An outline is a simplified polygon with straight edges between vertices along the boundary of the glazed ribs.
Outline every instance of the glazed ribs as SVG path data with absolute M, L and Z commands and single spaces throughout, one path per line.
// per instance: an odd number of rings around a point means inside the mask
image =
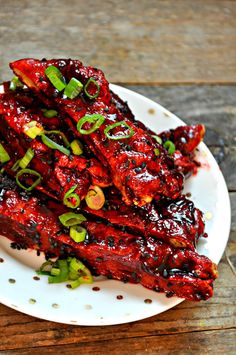
M 13 92 L 9 83 L 4 83 L 4 93 L 0 95 L 0 143 L 11 159 L 2 166 L 0 177 L 0 222 L 1 234 L 12 240 L 14 248 L 29 248 L 44 252 L 47 257 L 54 256 L 61 258 L 74 255 L 87 265 L 94 275 L 102 275 L 125 282 L 138 283 L 150 289 L 196 301 L 208 299 L 213 293 L 213 282 L 217 275 L 216 265 L 196 252 L 196 246 L 200 237 L 205 237 L 203 215 L 186 196 L 181 195 L 184 177 L 196 172 L 199 164 L 195 160 L 195 149 L 202 139 L 205 131 L 203 125 L 185 126 L 158 134 L 162 143 L 156 138 L 156 134 L 135 119 L 127 104 L 109 89 L 109 85 L 102 71 L 90 67 L 86 67 L 79 61 L 61 59 L 48 61 L 44 60 L 25 59 L 11 63 L 11 67 L 15 73 L 28 88 L 17 87 Z M 70 206 L 74 212 L 82 213 L 87 219 L 81 224 L 88 231 L 84 241 L 77 243 L 70 237 L 70 230 L 61 224 L 58 217 L 62 214 L 73 211 L 65 206 L 65 198 L 71 189 L 81 204 L 74 205 L 78 202 L 73 196 L 70 200 Z M 75 98 L 70 99 L 52 85 L 44 71 L 50 66 L 57 67 L 67 85 L 72 78 L 79 80 L 85 87 Z M 32 176 L 26 173 L 18 181 L 19 163 L 29 150 L 34 154 L 26 167 L 38 173 L 41 178 L 34 190 L 29 192 L 25 186 L 31 186 L 34 182 Z M 98 210 L 89 208 L 85 199 L 91 185 L 98 186 L 103 189 L 105 204 Z M 91 134 L 84 134 L 76 127 L 86 116 L 91 117 L 98 114 L 104 120 Z M 42 132 L 33 138 L 26 134 L 26 129 L 33 122 Z M 78 138 L 83 144 L 83 152 L 76 155 L 71 146 L 71 142 Z M 90 87 L 90 94 L 99 87 L 97 98 L 87 96 L 85 88 L 90 79 L 97 84 Z M 166 141 L 172 141 L 175 146 L 174 154 L 168 153 L 164 146 Z M 90 130 L 93 124 L 86 120 L 82 130 Z M 48 110 L 56 110 L 56 115 L 49 117 L 44 112 Z M 52 138 L 52 143 L 46 144 L 43 134 Z M 110 136 L 104 131 L 111 127 Z
M 190 300 L 198 301 L 207 299 L 212 296 L 212 284 L 217 275 L 216 266 L 207 257 L 198 255 L 194 250 L 176 249 L 151 237 L 145 237 L 116 229 L 113 225 L 108 225 L 104 222 L 98 223 L 89 218 L 83 224 L 88 233 L 84 242 L 76 243 L 69 237 L 68 232 L 58 221 L 57 214 L 62 212 L 61 205 L 47 200 L 43 202 L 37 197 L 33 197 L 28 194 L 20 192 L 14 181 L 6 177 L 0 177 L 0 226 L 2 233 L 13 241 L 16 248 L 29 248 L 45 252 L 49 255 L 63 257 L 67 255 L 73 255 L 79 258 L 95 273 L 126 282 L 139 283 L 148 288 L 160 292 L 166 292 L 168 296 L 175 295 Z
M 104 123 L 95 131 L 88 135 L 82 135 L 81 138 L 90 146 L 97 158 L 107 165 L 110 171 L 113 183 L 121 192 L 124 200 L 126 204 L 133 204 L 141 206 L 151 202 L 154 197 L 164 196 L 174 198 L 179 196 L 183 187 L 183 177 L 181 173 L 176 170 L 172 159 L 167 153 L 163 146 L 159 144 L 143 129 L 116 108 L 118 107 L 112 102 L 108 84 L 102 72 L 93 68 L 83 66 L 80 61 L 66 60 L 60 60 L 42 61 L 31 59 L 24 59 L 9 64 L 14 72 L 27 86 L 38 94 L 46 102 L 50 101 L 52 106 L 56 106 L 71 117 L 75 125 L 86 115 L 101 114 L 105 119 Z M 59 68 L 67 83 L 73 77 L 79 80 L 85 85 L 89 78 L 93 78 L 100 86 L 100 91 L 96 100 L 92 100 L 86 97 L 83 93 L 72 100 L 64 97 L 63 94 L 55 89 L 45 74 L 45 69 L 52 65 Z M 124 136 L 132 129 L 133 135 L 126 139 L 122 139 L 118 140 L 108 139 L 104 133 L 104 129 L 113 124 L 121 121 L 128 125 L 129 129 L 125 126 L 116 127 L 113 131 L 114 135 Z M 91 124 L 87 123 L 82 127 L 85 129 L 91 128 Z M 159 154 L 155 155 L 155 149 L 158 149 Z

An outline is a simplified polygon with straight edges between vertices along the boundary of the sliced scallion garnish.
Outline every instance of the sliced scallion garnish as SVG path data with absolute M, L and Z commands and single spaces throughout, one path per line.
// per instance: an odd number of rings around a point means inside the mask
M 45 110 L 43 114 L 46 118 L 52 118 L 57 116 L 58 112 L 55 110 L 51 109 L 49 110 Z
M 78 96 L 83 89 L 83 85 L 80 81 L 75 78 L 72 78 L 65 88 L 64 93 L 68 98 L 73 99 Z
M 16 175 L 16 182 L 18 185 L 18 186 L 27 191 L 32 191 L 39 183 L 40 185 L 41 179 L 42 181 L 42 177 L 37 171 L 30 169 L 21 169 Z M 24 186 L 19 180 L 19 178 L 23 175 L 30 175 L 32 178 L 32 176 L 36 176 L 37 178 L 32 184 L 31 186 Z
M 22 87 L 24 86 L 22 82 L 21 82 L 17 76 L 14 76 L 11 81 L 10 84 L 10 90 L 15 91 L 17 87 Z
M 58 144 L 44 134 L 41 135 L 42 142 L 50 148 L 56 150 L 57 150 L 68 156 L 70 155 L 70 150 L 69 150 L 63 146 Z
M 160 144 L 162 144 L 162 140 L 159 136 L 155 135 L 152 135 L 153 138 Z
M 42 134 L 44 130 L 42 126 L 36 121 L 32 121 L 24 125 L 23 130 L 26 135 L 32 139 L 33 139 L 37 138 L 35 137 Z
M 10 157 L 8 153 L 5 149 L 1 143 L 0 145 L 0 163 L 3 163 L 1 164 L 5 163 L 10 160 Z
M 52 65 L 45 69 L 45 74 L 53 85 L 58 91 L 62 91 L 66 87 L 65 80 L 60 70 L 56 67 Z
M 172 141 L 168 140 L 163 144 L 163 145 L 166 150 L 167 150 L 170 155 L 174 154 L 175 150 L 176 150 L 175 145 Z
M 65 193 L 63 200 L 63 203 L 68 207 L 73 208 L 73 209 L 78 207 L 80 204 L 80 200 L 79 196 L 75 193 L 74 192 L 77 187 L 77 185 L 76 185 L 72 187 Z
M 102 208 L 105 202 L 105 198 L 104 194 L 102 190 L 99 186 L 90 186 L 90 187 L 87 194 L 85 198 L 86 203 L 88 207 L 94 210 L 98 210 Z
M 160 150 L 158 148 L 154 148 L 154 154 L 157 156 L 161 155 L 160 154 Z
M 81 134 L 86 135 L 90 134 L 97 130 L 104 122 L 105 121 L 105 117 L 99 114 L 94 114 L 92 115 L 87 115 L 81 118 L 77 124 L 77 129 Z M 94 123 L 92 127 L 89 129 L 88 130 L 82 129 L 82 126 L 86 123 Z
M 75 139 L 75 140 L 72 141 L 70 145 L 73 153 L 75 155 L 79 155 L 83 154 L 82 145 L 79 141 Z
M 85 240 L 86 234 L 86 229 L 78 225 L 76 225 L 71 227 L 70 228 L 70 236 L 75 242 L 80 243 L 78 242 L 83 242 Z
M 54 134 L 52 135 L 57 135 L 62 138 L 64 144 L 66 148 L 69 148 L 70 146 L 70 144 L 66 137 L 64 133 L 58 130 L 53 130 L 49 131 L 45 131 L 45 135 L 49 135 Z
M 29 148 L 24 156 L 19 162 L 19 167 L 23 169 L 25 169 L 33 158 L 34 156 L 34 151 L 30 148 Z
M 13 165 L 11 168 L 11 170 L 15 172 L 20 168 L 19 164 L 21 160 L 22 159 L 18 159 Z
M 88 268 L 80 261 L 74 257 L 69 257 L 66 259 L 58 259 L 54 262 L 50 261 L 44 263 L 37 272 L 38 275 L 48 275 L 48 283 L 53 284 L 57 283 L 68 282 L 68 287 L 72 289 L 76 288 L 82 284 L 89 284 L 93 282 L 93 278 Z
M 77 214 L 72 212 L 68 212 L 63 214 L 58 217 L 60 221 L 65 227 L 69 227 L 77 225 L 87 220 L 82 214 Z
M 120 122 L 115 123 L 111 125 L 109 125 L 104 129 L 104 133 L 108 139 L 116 140 L 125 139 L 132 137 L 134 134 L 134 132 L 132 128 L 124 121 L 120 121 Z M 123 126 L 129 129 L 129 133 L 128 134 L 116 135 L 110 135 L 108 132 L 117 127 L 121 127 L 119 126 Z
M 84 87 L 84 91 L 88 98 L 89 97 L 90 99 L 94 99 L 98 97 L 100 92 L 100 87 L 96 80 L 93 78 L 89 78 L 87 82 Z M 89 91 L 89 86 L 91 91 L 91 85 L 95 86 L 96 90 L 97 91 L 93 94 L 90 94 Z

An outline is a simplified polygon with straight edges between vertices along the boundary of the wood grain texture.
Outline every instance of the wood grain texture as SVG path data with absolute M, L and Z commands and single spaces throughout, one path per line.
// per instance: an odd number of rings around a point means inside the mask
M 67 57 L 79 58 L 87 64 L 100 67 L 105 71 L 108 78 L 111 82 L 149 83 L 236 83 L 236 7 L 234 1 L 222 0 L 200 0 L 196 1 L 178 0 L 143 0 L 135 1 L 117 0 L 102 1 L 86 0 L 69 0 L 65 1 L 51 0 L 8 0 L 0 0 L 0 81 L 8 79 L 11 74 L 7 68 L 10 61 L 23 57 Z
M 59 353 L 106 354 L 112 353 L 117 354 L 180 354 L 235 354 L 236 304 L 235 296 L 236 290 L 236 187 L 235 175 L 236 159 L 234 154 L 236 147 L 235 137 L 236 133 L 236 86 L 166 86 L 162 87 L 136 86 L 126 86 L 160 103 L 184 119 L 187 123 L 204 122 L 207 127 L 206 141 L 218 160 L 229 184 L 232 209 L 232 228 L 229 242 L 225 253 L 219 265 L 219 277 L 215 284 L 215 294 L 213 298 L 205 302 L 197 303 L 185 302 L 162 314 L 137 322 L 114 326 L 100 327 L 83 327 L 60 324 L 37 319 L 0 305 L 0 350 L 5 354 L 40 354 L 44 353 L 55 354 Z

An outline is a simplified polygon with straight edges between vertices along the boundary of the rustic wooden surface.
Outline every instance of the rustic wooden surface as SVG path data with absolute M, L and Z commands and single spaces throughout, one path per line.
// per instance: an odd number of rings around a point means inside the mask
M 81 0 L 53 1 L 0 0 L 0 81 L 9 78 L 8 61 L 25 56 L 45 57 L 77 57 L 90 64 L 102 67 L 111 81 L 120 83 L 160 103 L 189 123 L 202 121 L 207 127 L 206 141 L 218 161 L 225 176 L 230 194 L 232 209 L 232 223 L 230 239 L 227 248 L 219 265 L 219 278 L 215 284 L 215 295 L 210 301 L 198 303 L 184 302 L 167 312 L 142 321 L 122 325 L 102 327 L 83 327 L 66 325 L 40 320 L 0 305 L 0 352 L 7 354 L 79 353 L 84 354 L 174 354 L 236 354 L 235 338 L 236 334 L 235 296 L 236 292 L 236 86 L 232 85 L 236 82 L 236 33 L 235 29 L 236 1 L 189 1 L 185 0 L 159 1 L 103 1 Z
M 8 77 L 8 62 L 25 56 L 48 57 L 70 57 L 81 58 L 84 62 L 104 69 L 110 81 L 125 83 L 197 83 L 220 83 L 236 83 L 236 30 L 236 8 L 235 1 L 219 0 L 137 0 L 111 0 L 107 1 L 81 0 L 0 0 L 0 32 L 1 54 L 0 79 Z

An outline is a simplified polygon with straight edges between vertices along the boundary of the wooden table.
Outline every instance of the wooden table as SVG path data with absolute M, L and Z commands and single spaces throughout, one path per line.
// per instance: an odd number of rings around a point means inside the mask
M 83 62 L 103 68 L 111 82 L 119 83 L 141 93 L 165 106 L 188 123 L 202 122 L 207 126 L 206 142 L 218 161 L 227 181 L 232 207 L 232 228 L 229 243 L 219 266 L 220 277 L 215 284 L 215 295 L 210 301 L 198 303 L 184 302 L 167 312 L 142 321 L 122 325 L 103 327 L 85 327 L 64 325 L 37 319 L 0 305 L 0 350 L 5 354 L 42 354 L 46 353 L 117 354 L 236 354 L 235 310 L 236 262 L 236 67 L 236 1 L 202 0 L 198 1 L 178 0 L 163 1 L 151 0 L 129 1 L 122 0 L 118 1 L 71 0 L 63 1 L 50 0 L 34 1 L 0 0 L 0 81 L 8 79 L 11 75 L 8 69 L 8 61 L 23 57 L 69 57 L 80 58 Z

